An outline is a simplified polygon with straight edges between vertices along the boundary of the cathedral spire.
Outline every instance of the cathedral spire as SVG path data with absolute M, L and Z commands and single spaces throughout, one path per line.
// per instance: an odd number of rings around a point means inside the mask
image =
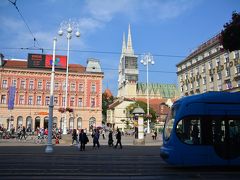
M 127 46 L 126 53 L 133 55 L 134 55 L 134 50 L 133 52 L 132 44 L 131 31 L 130 25 L 129 23 L 128 32 L 128 37 Z
M 123 37 L 122 48 L 122 54 L 126 53 L 126 46 L 125 37 L 125 33 L 123 33 Z

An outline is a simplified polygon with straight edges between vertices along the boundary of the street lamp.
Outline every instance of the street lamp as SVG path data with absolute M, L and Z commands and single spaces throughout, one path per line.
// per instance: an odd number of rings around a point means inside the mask
M 150 133 L 149 116 L 149 94 L 148 79 L 148 64 L 150 64 L 154 65 L 154 63 L 153 56 L 149 53 L 147 54 L 145 54 L 141 60 L 140 62 L 145 66 L 146 66 L 147 70 L 147 133 Z
M 67 125 L 67 112 L 66 110 L 68 102 L 68 70 L 69 58 L 70 40 L 71 40 L 73 31 L 76 31 L 75 34 L 76 37 L 80 37 L 79 26 L 79 24 L 78 23 L 73 21 L 70 19 L 68 21 L 64 21 L 60 24 L 60 28 L 58 32 L 58 35 L 61 36 L 65 33 L 63 32 L 66 31 L 68 33 L 66 34 L 68 46 L 67 49 L 67 63 L 66 72 L 65 89 L 65 102 L 64 107 L 65 111 L 63 125 L 63 134 L 67 134 L 66 123 Z
M 53 92 L 54 86 L 55 68 L 55 59 L 56 43 L 57 39 L 56 36 L 53 40 L 53 55 L 52 64 L 51 79 L 50 96 L 49 112 L 48 129 L 48 141 L 45 151 L 47 153 L 51 153 L 53 152 L 52 141 L 52 130 L 53 114 L 54 100 L 54 96 Z

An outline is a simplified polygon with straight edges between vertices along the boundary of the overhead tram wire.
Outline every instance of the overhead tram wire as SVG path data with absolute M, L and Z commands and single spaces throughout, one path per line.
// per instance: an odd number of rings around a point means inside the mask
M 42 51 L 43 54 L 44 49 L 40 47 L 39 43 L 34 35 L 26 21 L 20 11 L 16 3 L 17 3 L 17 0 L 14 1 L 14 2 L 10 0 L 8 0 L 16 9 L 21 17 L 26 26 L 30 33 L 33 38 L 34 43 L 34 47 L 36 51 L 36 45 L 37 43 L 38 47 L 37 49 Z
M 77 50 L 71 49 L 73 50 L 68 50 L 72 52 L 88 53 L 105 54 L 111 54 L 119 55 L 123 54 L 119 52 L 108 51 L 104 51 L 88 50 Z M 161 57 L 178 58 L 186 58 L 186 56 L 181 55 L 177 55 L 161 54 L 151 54 L 155 57 Z M 25 47 L 19 48 L 11 48 L 5 47 L 7 48 L 1 48 L 1 49 L 18 50 L 37 50 L 33 48 L 23 48 Z M 45 51 L 52 51 L 52 49 L 46 48 L 40 48 L 43 49 Z M 55 49 L 58 51 L 68 51 L 65 49 Z M 143 55 L 145 54 L 138 53 L 134 54 L 139 56 Z

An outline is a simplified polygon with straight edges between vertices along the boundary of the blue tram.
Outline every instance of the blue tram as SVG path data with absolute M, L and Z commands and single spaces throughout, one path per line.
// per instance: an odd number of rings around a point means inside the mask
M 201 94 L 185 97 L 180 99 L 174 103 L 168 116 L 165 122 L 163 136 L 163 145 L 160 150 L 161 157 L 168 163 L 173 165 L 186 166 L 236 165 L 240 165 L 240 92 L 209 92 Z

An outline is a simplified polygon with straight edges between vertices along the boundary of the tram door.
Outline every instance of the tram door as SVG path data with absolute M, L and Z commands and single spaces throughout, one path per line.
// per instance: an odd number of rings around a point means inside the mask
M 235 158 L 239 157 L 240 153 L 240 143 L 239 139 L 240 135 L 239 128 L 239 121 L 231 119 L 223 119 L 219 120 L 214 120 L 212 121 L 213 135 L 213 143 L 216 154 L 220 157 L 227 160 L 235 159 Z M 238 124 L 237 126 L 235 125 Z

